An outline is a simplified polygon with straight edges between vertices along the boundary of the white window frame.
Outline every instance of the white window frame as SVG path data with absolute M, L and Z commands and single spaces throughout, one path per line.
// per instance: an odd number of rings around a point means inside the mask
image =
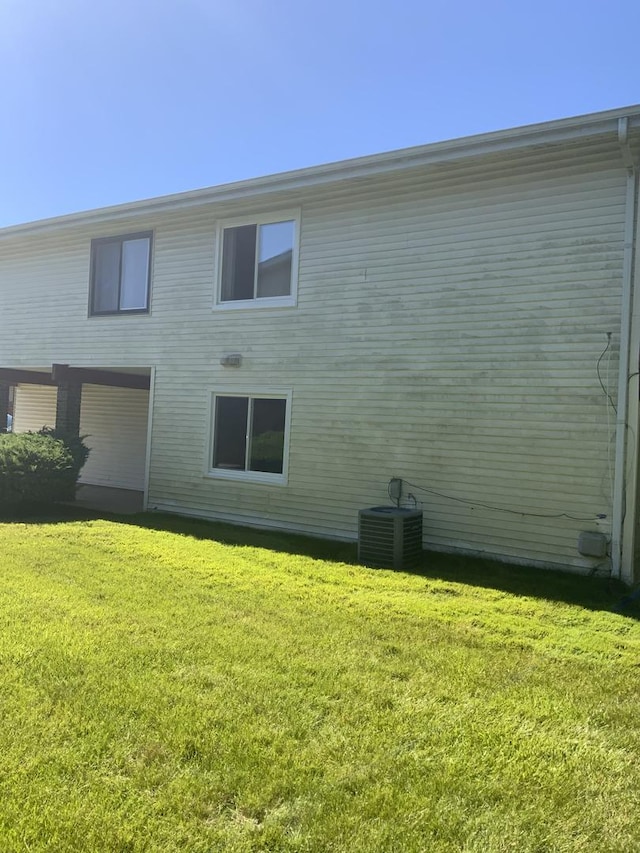
M 259 215 L 250 215 L 221 221 L 217 223 L 215 263 L 215 291 L 214 310 L 229 310 L 283 307 L 295 307 L 297 303 L 297 296 L 300 232 L 301 212 L 299 208 L 267 212 Z M 256 297 L 250 299 L 222 301 L 223 238 L 225 229 L 249 225 L 254 225 L 258 226 L 272 224 L 286 221 L 294 221 L 294 239 L 293 243 L 290 293 L 284 296 L 270 297 Z
M 288 485 L 288 468 L 292 399 L 292 389 L 284 390 L 280 389 L 250 388 L 245 389 L 234 386 L 230 388 L 219 387 L 210 392 L 209 420 L 209 439 L 207 443 L 207 457 L 205 461 L 204 477 L 274 485 Z M 285 430 L 283 450 L 283 470 L 281 474 L 244 470 L 240 471 L 213 467 L 213 458 L 215 439 L 215 413 L 217 397 L 234 397 L 254 399 L 282 399 L 286 401 L 285 422 Z

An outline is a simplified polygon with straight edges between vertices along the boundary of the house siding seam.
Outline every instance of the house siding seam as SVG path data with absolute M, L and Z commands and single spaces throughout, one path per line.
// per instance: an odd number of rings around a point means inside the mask
M 433 492 L 407 487 L 424 506 L 424 546 L 485 553 L 519 561 L 589 570 L 595 562 L 576 553 L 577 533 L 584 528 L 610 532 L 612 462 L 608 448 L 615 422 L 595 370 L 610 330 L 613 345 L 601 365 L 603 378 L 615 402 L 620 321 L 625 175 L 614 140 L 598 140 L 371 178 L 259 200 L 254 211 L 246 201 L 124 221 L 107 229 L 77 226 L 61 233 L 5 240 L 0 255 L 2 312 L 8 331 L 0 345 L 0 362 L 14 366 L 60 362 L 85 366 L 143 365 L 156 368 L 148 506 L 234 521 L 286 527 L 320 535 L 355 538 L 359 508 L 387 502 L 387 479 L 397 476 Z M 216 220 L 298 206 L 302 207 L 297 308 L 213 312 Z M 265 386 L 293 389 L 288 486 L 278 487 L 205 478 L 211 391 Z M 154 229 L 154 268 L 150 316 L 86 319 L 90 238 L 136 229 Z M 221 354 L 241 352 L 243 367 L 231 370 L 218 364 Z M 31 306 L 39 305 L 36 325 Z

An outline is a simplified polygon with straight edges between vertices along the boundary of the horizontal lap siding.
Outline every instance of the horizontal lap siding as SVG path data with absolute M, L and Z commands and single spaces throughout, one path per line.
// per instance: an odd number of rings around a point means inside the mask
M 356 535 L 358 508 L 387 502 L 387 479 L 396 475 L 416 485 L 405 487 L 424 508 L 425 546 L 446 549 L 458 547 L 524 561 L 585 567 L 593 564 L 576 553 L 578 531 L 608 527 L 611 511 L 614 415 L 599 384 L 595 366 L 612 331 L 612 346 L 599 365 L 602 378 L 615 400 L 619 338 L 625 178 L 615 146 L 594 145 L 441 167 L 260 200 L 255 212 L 301 205 L 303 219 L 297 308 L 212 312 L 215 219 L 252 212 L 239 204 L 206 208 L 109 226 L 112 234 L 143 228 L 155 228 L 152 316 L 87 319 L 88 246 L 95 229 L 22 242 L 40 257 L 36 272 L 24 273 L 20 252 L 0 247 L 26 306 L 31 298 L 23 290 L 65 296 L 45 302 L 53 317 L 39 323 L 37 345 L 29 340 L 34 320 L 13 306 L 12 339 L 3 351 L 2 363 L 43 364 L 156 366 L 156 379 L 149 500 L 158 508 L 352 538 Z M 288 485 L 272 486 L 206 478 L 210 392 L 263 387 L 292 390 L 291 437 Z M 243 353 L 242 368 L 222 368 L 218 360 L 227 352 Z
M 16 388 L 14 403 L 14 413 L 13 430 L 18 433 L 27 432 L 35 432 L 45 427 L 55 428 L 56 412 L 56 387 L 29 385 L 21 385 Z
M 81 480 L 85 483 L 143 491 L 145 483 L 145 470 L 149 392 L 144 390 L 87 385 L 83 389 L 81 416 L 81 433 L 86 436 L 85 443 L 92 449 L 82 473 Z
M 596 514 L 611 515 L 611 461 L 606 450 L 615 423 L 597 378 L 596 363 L 606 343 L 606 331 L 614 332 L 612 351 L 601 363 L 601 373 L 615 397 L 624 209 L 624 174 L 620 168 L 593 170 L 590 163 L 547 164 L 545 177 L 516 175 L 434 188 L 428 180 L 364 182 L 360 194 L 353 188 L 304 202 L 298 310 L 291 312 L 237 312 L 213 321 L 214 344 L 206 349 L 213 357 L 205 370 L 197 356 L 183 369 L 168 366 L 158 373 L 151 498 L 160 507 L 295 528 L 326 535 L 355 536 L 358 507 L 387 502 L 386 482 L 400 475 L 425 510 L 425 545 L 445 549 L 459 547 L 527 561 L 578 566 L 591 565 L 575 552 L 580 529 L 607 529 L 609 518 L 596 523 Z M 209 390 L 262 385 L 294 391 L 288 487 L 275 487 L 204 479 Z M 195 391 L 180 414 L 185 445 L 172 443 L 179 424 L 171 409 L 181 386 Z M 243 367 L 235 371 L 218 367 L 215 357 L 226 351 L 243 352 Z

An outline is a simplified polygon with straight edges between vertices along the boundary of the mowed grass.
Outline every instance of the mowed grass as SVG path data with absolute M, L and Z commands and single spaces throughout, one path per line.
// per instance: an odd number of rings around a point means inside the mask
M 0 851 L 189 851 L 399 851 L 640 851 L 640 624 L 633 615 L 608 612 L 621 593 L 602 581 L 492 566 L 487 563 L 426 557 L 424 574 L 392 573 L 290 551 L 351 557 L 353 549 L 188 522 L 149 521 L 162 529 L 96 519 L 0 525 Z

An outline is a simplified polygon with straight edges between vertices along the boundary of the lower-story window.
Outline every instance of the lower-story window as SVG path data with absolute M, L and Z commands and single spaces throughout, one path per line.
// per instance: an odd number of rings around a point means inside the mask
M 284 483 L 286 479 L 289 411 L 290 407 L 290 394 L 270 392 L 256 394 L 222 392 L 213 394 L 212 433 L 209 474 L 234 479 L 246 479 L 255 481 Z

